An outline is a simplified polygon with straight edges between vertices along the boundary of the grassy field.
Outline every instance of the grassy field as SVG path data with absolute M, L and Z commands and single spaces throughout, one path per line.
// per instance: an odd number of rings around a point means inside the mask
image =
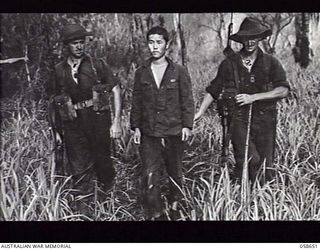
M 302 70 L 291 62 L 285 64 L 294 95 L 286 100 L 279 103 L 279 111 L 277 131 L 277 150 L 274 168 L 279 172 L 275 181 L 262 187 L 255 185 L 245 201 L 241 200 L 241 187 L 230 182 L 229 171 L 219 165 L 221 130 L 219 118 L 213 108 L 207 112 L 205 117 L 195 124 L 194 135 L 185 151 L 184 164 L 184 185 L 183 189 L 185 204 L 179 210 L 179 220 L 320 220 L 320 214 L 320 145 L 320 98 L 318 85 L 320 81 L 319 64 L 315 61 L 307 70 Z M 124 137 L 116 143 L 116 149 L 113 153 L 114 161 L 117 171 L 116 183 L 112 191 L 103 202 L 97 200 L 90 218 L 72 211 L 69 204 L 71 200 L 80 199 L 70 187 L 70 178 L 56 175 L 52 141 L 46 118 L 46 108 L 47 104 L 45 100 L 35 101 L 18 95 L 11 98 L 1 98 L 1 157 L 0 180 L 0 220 L 11 221 L 41 221 L 45 220 L 56 221 L 93 220 L 127 221 L 144 220 L 142 210 L 138 200 L 138 181 L 140 166 L 137 150 L 128 131 L 128 110 L 123 113 Z M 199 83 L 194 89 L 196 102 L 199 104 L 205 86 L 210 78 L 205 65 L 200 69 L 190 71 L 193 81 Z M 164 185 L 163 192 L 167 191 Z

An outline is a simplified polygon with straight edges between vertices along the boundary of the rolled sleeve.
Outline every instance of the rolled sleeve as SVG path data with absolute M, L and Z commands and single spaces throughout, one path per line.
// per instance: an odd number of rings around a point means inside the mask
M 227 69 L 226 66 L 226 61 L 224 61 L 220 64 L 216 77 L 210 83 L 210 84 L 206 89 L 207 92 L 216 100 L 217 100 L 222 90 L 223 82 L 223 76 L 227 73 L 225 73 Z
M 279 60 L 273 57 L 271 67 L 271 81 L 273 85 L 274 88 L 279 87 L 287 87 L 290 91 L 290 86 L 288 80 L 287 82 L 286 73 L 282 65 Z

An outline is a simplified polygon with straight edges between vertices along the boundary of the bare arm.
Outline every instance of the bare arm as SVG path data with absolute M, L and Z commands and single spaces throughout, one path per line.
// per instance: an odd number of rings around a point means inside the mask
M 206 95 L 204 97 L 200 107 L 198 111 L 195 115 L 195 119 L 194 119 L 195 121 L 201 118 L 204 114 L 207 109 L 213 101 L 214 99 L 210 93 L 206 93 Z
M 121 92 L 120 87 L 119 85 L 115 85 L 117 86 L 113 87 L 112 91 L 114 96 L 114 106 L 115 108 L 114 119 L 120 119 L 121 113 L 121 108 L 122 104 L 121 99 Z
M 110 131 L 112 139 L 113 138 L 119 138 L 121 135 L 121 119 L 120 121 L 121 115 L 121 98 L 120 87 L 119 85 L 115 85 L 112 90 L 114 97 L 114 107 L 115 109 L 114 114 L 114 118 Z
M 250 104 L 256 101 L 263 100 L 278 99 L 286 97 L 289 93 L 289 89 L 287 87 L 279 86 L 270 91 L 261 93 L 251 94 L 239 94 L 234 98 L 236 98 L 236 102 L 241 106 L 245 105 Z

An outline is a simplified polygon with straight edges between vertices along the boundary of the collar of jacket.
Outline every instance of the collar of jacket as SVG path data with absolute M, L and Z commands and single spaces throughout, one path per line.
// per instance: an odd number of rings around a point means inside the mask
M 142 67 L 148 68 L 151 67 L 152 58 L 150 58 L 146 60 L 142 65 Z M 173 63 L 172 59 L 168 58 L 170 57 L 165 57 L 168 63 L 168 67 L 166 68 L 174 68 L 174 63 Z
M 86 54 L 85 53 L 80 63 L 80 66 L 83 62 L 88 61 L 90 60 L 90 56 Z M 70 57 L 66 57 L 63 62 L 64 62 L 64 66 L 65 65 L 71 66 L 68 64 L 68 58 Z
M 231 56 L 231 59 L 234 60 L 241 62 L 241 57 L 240 55 L 243 50 L 244 52 L 244 48 L 239 51 L 240 52 L 235 53 L 235 56 Z M 264 53 L 260 47 L 258 47 L 257 56 L 255 60 L 255 63 L 259 58 L 263 58 L 264 57 Z

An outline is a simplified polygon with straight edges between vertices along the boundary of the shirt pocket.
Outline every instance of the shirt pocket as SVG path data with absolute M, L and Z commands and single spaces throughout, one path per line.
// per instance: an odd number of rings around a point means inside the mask
M 179 88 L 179 83 L 177 79 L 170 79 L 167 83 L 167 89 L 170 90 L 175 90 Z
M 152 87 L 152 85 L 151 81 L 141 81 L 141 85 L 142 89 L 143 89 L 147 88 L 148 89 Z

